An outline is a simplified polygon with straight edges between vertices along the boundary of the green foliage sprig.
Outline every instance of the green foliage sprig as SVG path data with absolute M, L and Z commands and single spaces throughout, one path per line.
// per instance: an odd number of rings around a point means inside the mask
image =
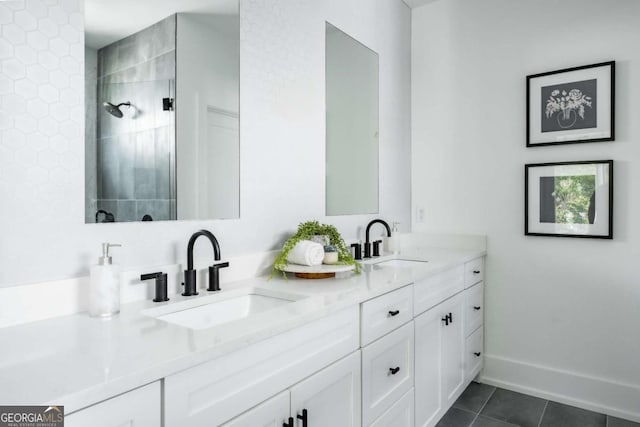
M 286 241 L 281 252 L 275 260 L 272 269 L 272 278 L 280 270 L 286 279 L 287 256 L 297 243 L 304 240 L 310 240 L 316 235 L 323 235 L 328 236 L 330 240 L 329 244 L 336 247 L 338 254 L 338 264 L 345 265 L 355 265 L 355 272 L 359 274 L 361 270 L 361 266 L 353 257 L 349 249 L 335 226 L 326 224 L 321 224 L 317 221 L 307 221 L 299 225 L 296 233 Z

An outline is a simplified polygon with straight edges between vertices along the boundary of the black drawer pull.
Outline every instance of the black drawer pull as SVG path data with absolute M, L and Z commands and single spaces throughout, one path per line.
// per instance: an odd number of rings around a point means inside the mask
M 481 306 L 473 306 L 473 308 L 475 311 L 479 311 L 481 308 Z
M 475 274 L 479 274 L 482 272 L 479 270 L 473 270 L 473 273 Z
M 474 352 L 473 354 L 477 357 L 480 357 L 481 356 L 481 352 Z
M 448 313 L 445 317 L 441 318 L 443 319 L 441 320 L 445 322 L 445 326 L 449 326 L 448 325 L 453 323 L 452 313 Z
M 399 314 L 401 312 L 398 310 L 390 310 L 392 311 L 388 311 L 388 315 L 391 317 L 393 317 Z
M 389 370 L 391 374 L 391 375 L 395 375 L 400 371 L 400 367 L 396 367 L 394 368 L 390 368 Z
M 283 423 L 283 427 L 294 427 L 294 419 L 291 417 L 289 417 L 288 422 Z
M 303 420 L 302 421 L 302 427 L 307 427 L 308 413 L 307 409 L 303 409 L 302 411 L 302 415 L 298 414 L 297 415 L 297 419 Z

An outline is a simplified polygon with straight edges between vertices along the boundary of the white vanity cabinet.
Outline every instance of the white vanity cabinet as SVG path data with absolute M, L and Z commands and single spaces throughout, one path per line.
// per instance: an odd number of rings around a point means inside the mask
M 404 395 L 389 409 L 370 425 L 370 427 L 414 427 L 414 391 L 413 388 Z
M 462 391 L 465 384 L 464 369 L 463 305 L 464 299 L 462 293 L 459 293 L 415 318 L 415 400 L 420 403 L 416 407 L 416 426 L 433 426 L 453 403 Z
M 479 373 L 483 366 L 483 334 L 484 312 L 484 258 L 478 258 L 465 264 L 465 289 L 464 293 L 465 299 L 465 325 L 464 329 L 465 343 L 465 377 L 467 381 L 471 381 Z
M 256 406 L 333 363 L 359 349 L 359 318 L 358 307 L 352 307 L 251 345 L 237 351 L 167 377 L 164 381 L 164 403 L 165 427 L 214 426 L 220 425 Z M 294 399 L 294 388 L 290 397 Z
M 388 418 L 392 407 L 396 407 L 396 411 L 407 411 L 407 394 L 412 390 L 414 378 L 414 342 L 413 319 L 413 285 L 408 285 L 362 303 L 361 308 L 362 374 L 362 417 L 364 426 L 383 425 Z M 387 424 L 393 427 L 397 424 Z M 403 407 L 398 409 L 397 404 Z M 411 392 L 411 402 L 413 397 Z
M 144 427 L 157 427 L 161 425 L 161 393 L 160 380 L 125 393 L 89 407 L 65 416 L 64 422 L 66 427 L 84 427 L 88 426 L 101 427 L 119 427 L 123 426 Z
M 361 385 L 360 368 L 360 352 L 357 351 L 273 397 L 224 424 L 223 427 L 246 427 L 319 426 L 354 427 L 361 427 L 360 408 Z M 306 416 L 306 422 L 302 421 Z

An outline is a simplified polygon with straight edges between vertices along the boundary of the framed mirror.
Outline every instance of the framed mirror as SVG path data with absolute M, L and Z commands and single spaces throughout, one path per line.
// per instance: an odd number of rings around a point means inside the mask
M 379 147 L 378 138 L 379 116 L 379 61 L 378 54 L 329 23 L 326 23 L 326 215 L 378 214 L 379 198 Z
M 147 0 L 85 0 L 85 223 L 201 219 L 227 219 L 239 217 L 239 0 L 182 0 L 178 2 Z

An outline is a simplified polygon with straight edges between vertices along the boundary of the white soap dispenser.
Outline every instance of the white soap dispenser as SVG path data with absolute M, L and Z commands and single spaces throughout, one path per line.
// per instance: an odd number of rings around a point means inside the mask
M 388 252 L 394 255 L 399 255 L 400 245 L 397 226 L 399 223 L 394 221 L 391 232 L 391 237 L 388 237 L 386 241 L 387 245 L 387 252 Z
M 100 257 L 97 265 L 91 266 L 90 273 L 89 306 L 89 312 L 92 317 L 110 317 L 120 311 L 120 280 L 119 276 L 120 270 L 119 266 L 112 263 L 112 258 L 109 253 L 109 249 L 113 247 L 120 247 L 120 244 L 102 243 L 102 257 Z

